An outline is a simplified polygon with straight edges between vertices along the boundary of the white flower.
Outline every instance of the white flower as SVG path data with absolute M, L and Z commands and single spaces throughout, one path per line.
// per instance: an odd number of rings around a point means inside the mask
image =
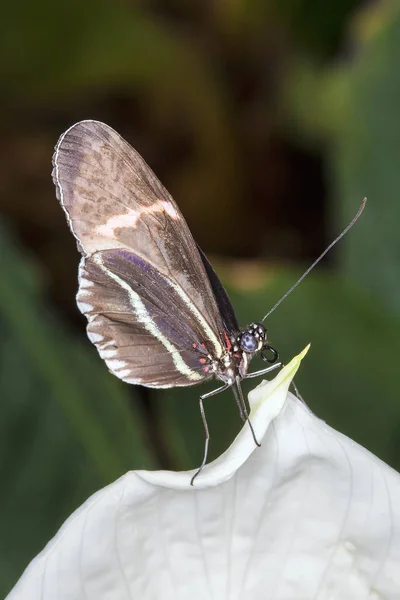
M 255 447 L 248 425 L 244 426 L 228 451 L 205 468 L 191 488 L 191 473 L 135 471 L 129 473 L 94 495 L 68 519 L 55 537 L 31 564 L 9 596 L 9 600 L 159 600 L 222 600 L 321 600 L 400 599 L 400 476 L 370 453 L 314 416 L 307 407 L 287 391 L 303 353 L 280 372 L 273 381 L 259 385 L 250 395 L 252 424 L 262 445 Z

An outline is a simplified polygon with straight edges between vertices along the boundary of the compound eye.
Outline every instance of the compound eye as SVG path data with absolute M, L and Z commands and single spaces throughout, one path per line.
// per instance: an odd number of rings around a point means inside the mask
M 258 347 L 258 341 L 255 337 L 255 336 L 247 332 L 241 336 L 240 343 L 240 345 L 242 350 L 249 353 L 257 351 Z

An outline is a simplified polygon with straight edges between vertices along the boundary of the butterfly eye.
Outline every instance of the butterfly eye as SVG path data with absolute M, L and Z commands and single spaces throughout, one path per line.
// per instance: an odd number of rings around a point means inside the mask
M 245 332 L 241 337 L 240 341 L 240 345 L 242 350 L 249 353 L 257 351 L 259 342 L 258 341 L 255 336 L 248 332 Z

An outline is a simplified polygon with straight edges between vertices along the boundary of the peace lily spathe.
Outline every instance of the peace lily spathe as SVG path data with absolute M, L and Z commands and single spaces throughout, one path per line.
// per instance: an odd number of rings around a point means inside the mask
M 94 495 L 68 519 L 55 537 L 31 564 L 9 596 L 9 600 L 116 600 L 149 599 L 200 600 L 216 599 L 259 600 L 333 600 L 398 599 L 400 595 L 400 476 L 374 456 L 315 417 L 288 389 L 304 352 L 281 371 L 273 381 L 259 385 L 250 395 L 252 424 L 263 446 L 255 448 L 248 426 L 244 426 L 231 447 L 218 459 L 205 468 L 191 488 L 189 473 L 135 471 L 129 473 Z

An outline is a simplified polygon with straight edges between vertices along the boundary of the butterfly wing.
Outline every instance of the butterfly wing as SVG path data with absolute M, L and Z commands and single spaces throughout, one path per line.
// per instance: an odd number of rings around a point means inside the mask
M 97 121 L 83 121 L 70 128 L 60 139 L 55 149 L 53 177 L 59 199 L 83 257 L 80 268 L 78 305 L 88 319 L 88 334 L 111 370 L 123 380 L 153 387 L 165 387 L 194 384 L 212 375 L 208 357 L 219 358 L 224 350 L 224 326 L 205 267 L 187 225 L 176 204 L 138 153 L 111 128 Z
M 239 333 L 239 327 L 236 316 L 228 295 L 220 280 L 206 256 L 199 246 L 198 247 L 199 253 L 204 266 L 212 289 L 218 306 L 223 323 L 225 332 L 230 337 Z

